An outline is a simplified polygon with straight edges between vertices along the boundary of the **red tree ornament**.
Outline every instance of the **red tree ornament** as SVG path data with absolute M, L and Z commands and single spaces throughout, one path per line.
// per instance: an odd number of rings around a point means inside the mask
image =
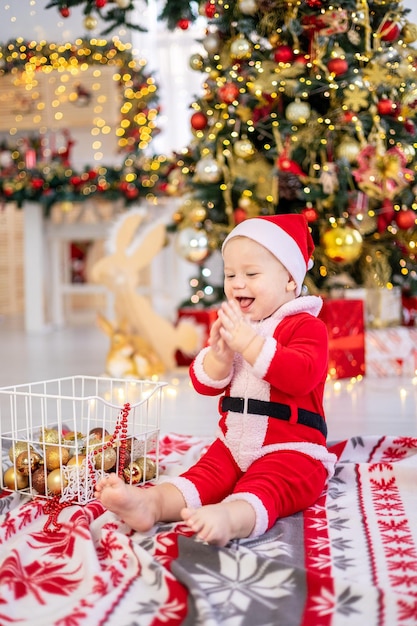
M 213 18 L 216 12 L 216 5 L 212 2 L 208 1 L 205 6 L 204 11 L 207 18 Z
M 95 0 L 96 7 L 100 9 L 101 8 L 102 8 L 106 5 L 107 1 L 108 0 Z
M 391 224 L 395 216 L 395 211 L 392 203 L 389 199 L 385 199 L 382 204 L 381 208 L 378 214 L 377 223 L 377 228 L 380 233 L 385 231 L 387 227 Z
M 416 224 L 416 212 L 411 209 L 402 209 L 402 210 L 395 212 L 395 221 L 398 227 L 402 230 L 407 230 L 413 228 Z
M 177 23 L 177 27 L 181 29 L 182 30 L 186 30 L 189 28 L 190 22 L 188 19 L 184 18 L 181 18 Z
M 344 75 L 348 70 L 349 66 L 347 61 L 345 59 L 337 57 L 338 58 L 333 58 L 328 61 L 327 66 L 329 71 L 336 76 Z
M 303 208 L 301 212 L 305 217 L 308 223 L 312 223 L 316 222 L 319 216 L 318 212 L 314 207 L 310 206 L 305 206 L 307 207 Z
M 382 40 L 388 42 L 394 42 L 399 38 L 401 31 L 400 27 L 394 22 L 390 20 L 386 20 L 383 25 L 381 29 L 380 34 Z
M 239 91 L 238 87 L 233 83 L 226 83 L 218 89 L 218 93 L 219 99 L 225 103 L 230 104 L 234 102 L 238 98 Z
M 274 52 L 274 59 L 276 63 L 291 63 L 294 59 L 294 54 L 293 50 L 290 46 L 286 45 L 279 45 Z
M 194 130 L 202 130 L 207 126 L 208 122 L 208 120 L 205 114 L 201 112 L 195 112 L 191 117 L 190 121 L 191 125 Z
M 389 115 L 393 113 L 394 109 L 394 104 L 392 100 L 388 98 L 384 98 L 380 100 L 379 100 L 377 104 L 377 108 L 379 115 Z
M 234 219 L 236 225 L 246 220 L 248 216 L 246 211 L 244 209 L 240 208 L 236 208 L 233 212 Z
M 69 17 L 70 13 L 70 11 L 68 7 L 66 6 L 64 6 L 59 9 L 60 14 L 65 18 Z

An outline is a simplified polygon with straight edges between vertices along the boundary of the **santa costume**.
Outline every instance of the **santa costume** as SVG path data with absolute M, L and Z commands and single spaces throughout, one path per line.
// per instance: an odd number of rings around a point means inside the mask
M 191 380 L 195 389 L 203 395 L 221 395 L 219 403 L 220 418 L 218 437 L 199 461 L 181 476 L 170 480 L 181 492 L 188 507 L 194 508 L 223 501 L 245 500 L 253 506 L 257 521 L 250 537 L 257 537 L 270 528 L 277 519 L 305 509 L 317 500 L 333 471 L 336 458 L 326 448 L 327 431 L 323 406 L 323 396 L 328 364 L 328 339 L 326 326 L 317 317 L 323 302 L 318 296 L 299 296 L 305 275 L 310 266 L 314 245 L 304 216 L 291 214 L 252 218 L 242 222 L 231 231 L 223 245 L 223 250 L 231 238 L 238 236 L 248 237 L 267 248 L 286 268 L 296 284 L 295 299 L 284 304 L 267 319 L 248 322 L 266 339 L 253 367 L 236 352 L 231 373 L 224 380 L 213 380 L 205 373 L 203 362 L 208 346 L 199 353 L 190 367 Z

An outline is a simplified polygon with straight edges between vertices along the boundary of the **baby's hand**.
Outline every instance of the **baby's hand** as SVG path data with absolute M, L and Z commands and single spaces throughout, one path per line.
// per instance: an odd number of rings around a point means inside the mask
M 222 337 L 220 332 L 221 326 L 221 322 L 218 317 L 211 327 L 208 343 L 217 359 L 227 362 L 231 362 L 233 360 L 233 356 L 234 352 L 227 344 Z
M 218 319 L 221 323 L 219 330 L 220 335 L 228 345 L 230 349 L 238 352 L 242 354 L 253 340 L 257 337 L 257 333 L 249 323 L 244 318 L 236 301 L 232 300 L 231 301 L 222 303 L 221 309 L 219 310 Z

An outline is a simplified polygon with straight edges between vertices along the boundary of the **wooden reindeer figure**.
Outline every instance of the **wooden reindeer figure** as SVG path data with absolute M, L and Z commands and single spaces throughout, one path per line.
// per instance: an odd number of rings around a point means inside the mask
M 191 321 L 183 320 L 176 325 L 158 314 L 153 308 L 149 299 L 139 293 L 140 271 L 147 267 L 166 243 L 166 225 L 159 222 L 146 223 L 147 211 L 140 209 L 133 209 L 124 213 L 117 221 L 108 243 L 113 248 L 108 255 L 96 262 L 91 271 L 91 278 L 93 282 L 104 285 L 114 293 L 116 327 L 125 322 L 130 335 L 141 337 L 154 351 L 167 370 L 172 370 L 176 366 L 175 355 L 177 350 L 190 354 L 196 353 L 201 346 L 201 336 Z

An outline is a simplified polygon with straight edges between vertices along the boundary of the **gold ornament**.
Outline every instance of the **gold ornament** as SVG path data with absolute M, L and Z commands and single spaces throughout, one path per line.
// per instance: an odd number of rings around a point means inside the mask
M 256 0 L 239 0 L 239 8 L 240 12 L 246 15 L 253 15 L 257 12 L 258 8 Z
M 311 114 L 311 108 L 309 104 L 298 99 L 288 105 L 285 111 L 285 115 L 286 119 L 294 123 L 299 124 L 304 124 L 309 118 Z
M 44 428 L 42 432 L 41 433 L 39 441 L 45 443 L 59 444 L 59 434 L 58 430 L 54 429 L 52 429 Z
M 26 441 L 19 441 L 15 442 L 12 442 L 12 446 L 9 449 L 8 455 L 10 460 L 13 464 L 15 460 L 22 452 L 26 451 L 33 451 L 33 447 Z
M 97 20 L 94 16 L 90 15 L 87 15 L 85 18 L 83 23 L 85 28 L 88 30 L 94 30 L 97 26 Z
M 42 460 L 41 456 L 34 450 L 29 451 L 25 450 L 19 454 L 15 461 L 15 466 L 17 471 L 21 474 L 27 476 L 32 473 L 37 469 L 40 464 Z
M 55 495 L 62 493 L 62 492 L 68 484 L 68 480 L 64 476 L 60 468 L 58 468 L 51 471 L 47 476 L 47 485 L 48 493 Z
M 412 23 L 406 22 L 401 31 L 401 35 L 403 40 L 405 44 L 409 44 L 414 43 L 417 39 L 417 25 L 416 25 Z
M 250 42 L 241 34 L 230 44 L 230 57 L 237 60 L 248 59 L 251 57 L 252 51 L 252 47 Z
M 351 85 L 343 91 L 344 100 L 344 104 L 348 110 L 353 110 L 351 111 L 357 112 L 361 109 L 368 109 L 369 105 L 368 101 L 369 93 L 366 89 L 362 89 L 359 85 Z
M 243 139 L 237 140 L 234 144 L 234 152 L 237 157 L 244 159 L 250 159 L 254 155 L 255 151 L 254 146 L 250 140 L 246 138 L 241 138 Z
M 203 69 L 204 65 L 204 58 L 199 53 L 191 55 L 191 56 L 189 60 L 189 64 L 191 69 L 196 71 L 200 71 Z
M 86 459 L 86 455 L 82 454 L 77 454 L 79 455 L 75 455 L 70 458 L 67 464 L 67 466 L 72 466 L 76 465 L 77 466 L 81 466 L 85 459 Z
M 29 484 L 29 480 L 28 476 L 21 474 L 17 471 L 16 471 L 14 467 L 9 467 L 5 472 L 3 476 L 3 482 L 6 488 L 10 490 L 23 489 L 27 488 L 28 484 Z
M 103 470 L 107 472 L 115 466 L 117 458 L 116 450 L 112 447 L 106 447 L 103 451 L 97 452 L 99 453 L 93 455 L 94 464 L 97 469 Z
M 144 458 L 142 457 L 135 460 L 135 463 L 138 465 L 142 472 L 143 478 L 144 476 L 145 481 L 152 480 L 156 475 L 156 465 L 153 460 L 149 458 Z
M 204 206 L 200 206 L 202 205 L 200 203 L 199 205 L 194 207 L 189 211 L 188 216 L 190 220 L 194 225 L 198 225 L 203 222 L 206 218 L 207 216 L 207 212 Z
M 200 263 L 207 259 L 211 253 L 207 234 L 203 229 L 199 230 L 191 227 L 189 228 L 185 228 L 179 231 L 176 240 L 176 249 L 179 254 L 188 261 L 195 263 Z
M 61 465 L 66 465 L 68 461 L 70 456 L 69 451 L 67 448 L 60 446 L 47 446 L 45 453 L 45 464 L 48 470 L 49 471 L 54 470 L 61 467 Z
M 361 149 L 360 144 L 353 138 L 349 136 L 345 136 L 342 140 L 336 149 L 336 154 L 338 158 L 342 158 L 346 159 L 350 163 L 354 163 Z
M 213 55 L 217 53 L 219 51 L 220 47 L 220 41 L 219 36 L 215 33 L 209 33 L 204 39 L 202 42 L 204 48 L 209 55 Z
M 331 260 L 341 265 L 350 264 L 356 261 L 361 256 L 363 245 L 363 240 L 361 235 L 358 230 L 348 224 L 339 222 L 334 226 L 332 226 L 321 235 L 321 245 L 327 257 Z
M 142 469 L 137 462 L 133 461 L 123 470 L 123 477 L 126 482 L 132 484 L 137 484 L 142 481 L 143 475 Z
M 219 181 L 222 174 L 221 169 L 215 158 L 211 156 L 205 156 L 198 161 L 195 169 L 197 178 L 200 182 L 207 183 L 214 183 Z

